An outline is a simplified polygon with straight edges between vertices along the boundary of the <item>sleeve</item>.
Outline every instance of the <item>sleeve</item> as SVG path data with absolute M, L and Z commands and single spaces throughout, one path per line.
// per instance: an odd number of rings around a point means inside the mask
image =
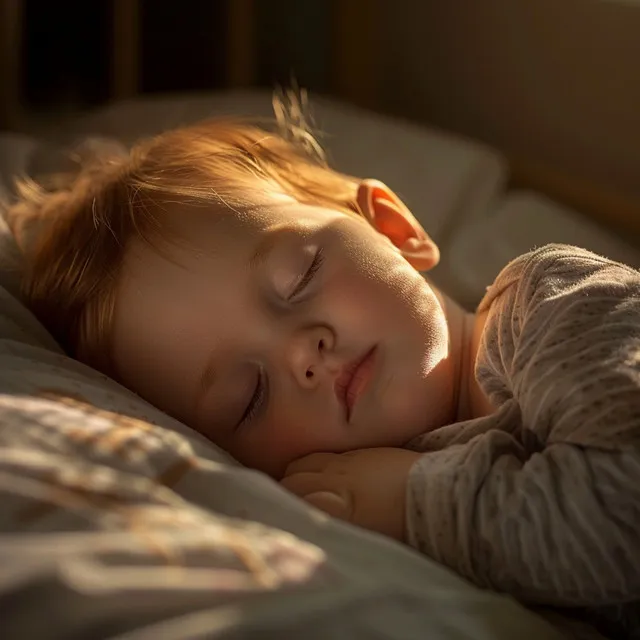
M 589 254 L 552 246 L 523 257 L 503 271 L 481 305 L 490 310 L 476 373 L 486 392 L 501 404 L 498 414 L 483 419 L 488 423 L 483 433 L 465 443 L 423 455 L 411 470 L 407 496 L 407 524 L 409 543 L 483 587 L 507 592 L 531 604 L 570 606 L 596 606 L 640 600 L 640 367 L 639 276 L 635 271 Z

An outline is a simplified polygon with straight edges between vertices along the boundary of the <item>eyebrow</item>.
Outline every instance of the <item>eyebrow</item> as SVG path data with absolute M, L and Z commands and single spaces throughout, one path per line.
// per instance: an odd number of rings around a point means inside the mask
M 213 357 L 209 357 L 207 360 L 207 363 L 200 377 L 199 382 L 197 396 L 198 399 L 201 399 L 204 393 L 213 383 L 216 377 L 216 371 Z
M 207 392 L 213 385 L 218 373 L 215 366 L 215 359 L 214 354 L 208 354 L 203 371 L 196 380 L 196 387 L 194 391 L 193 400 L 194 406 L 197 413 L 200 406 L 204 400 Z
M 249 266 L 251 270 L 254 270 L 264 263 L 275 246 L 279 241 L 280 234 L 272 232 L 266 235 L 258 243 L 254 251 L 249 260 Z

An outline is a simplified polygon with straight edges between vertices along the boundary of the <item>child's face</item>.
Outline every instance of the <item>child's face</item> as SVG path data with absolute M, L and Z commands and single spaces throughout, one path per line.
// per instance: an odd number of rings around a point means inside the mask
M 290 461 L 317 450 L 337 452 L 379 446 L 400 446 L 416 435 L 444 423 L 450 415 L 453 401 L 452 368 L 448 358 L 448 329 L 442 307 L 435 293 L 392 243 L 363 220 L 347 214 L 276 198 L 240 219 L 187 213 L 172 221 L 189 242 L 170 247 L 170 260 L 140 240 L 130 246 L 118 292 L 114 339 L 114 359 L 121 381 L 146 399 L 202 433 L 247 465 L 279 477 Z

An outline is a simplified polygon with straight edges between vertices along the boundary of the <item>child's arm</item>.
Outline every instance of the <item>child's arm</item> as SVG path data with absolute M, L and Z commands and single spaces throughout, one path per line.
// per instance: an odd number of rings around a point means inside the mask
M 467 444 L 423 455 L 410 472 L 407 513 L 407 541 L 421 551 L 482 586 L 509 593 L 528 603 L 564 606 L 595 606 L 640 599 L 640 467 L 637 455 L 630 451 L 610 452 L 595 449 L 587 450 L 568 443 L 555 443 L 534 454 L 528 453 L 513 435 L 495 430 Z
M 383 448 L 362 450 L 341 454 L 313 454 L 292 464 L 282 482 L 286 488 L 332 516 L 410 544 L 480 586 L 507 593 L 531 604 L 581 607 L 623 603 L 640 598 L 639 566 L 640 476 L 638 461 L 632 454 L 612 454 L 599 451 L 584 453 L 572 445 L 554 445 L 527 459 L 522 447 L 508 433 L 496 429 L 470 442 L 425 455 L 402 449 Z
M 559 247 L 546 247 L 516 261 L 501 274 L 480 309 L 491 307 L 476 370 L 479 381 L 501 410 L 488 420 L 495 428 L 465 444 L 423 455 L 410 473 L 408 500 L 409 542 L 480 584 L 509 592 L 529 602 L 585 606 L 627 602 L 640 599 L 640 346 L 640 273 L 582 251 Z M 503 282 L 516 283 L 506 289 Z

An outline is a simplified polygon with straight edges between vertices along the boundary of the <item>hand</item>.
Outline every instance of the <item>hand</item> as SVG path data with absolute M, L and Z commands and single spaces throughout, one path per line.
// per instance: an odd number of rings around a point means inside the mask
M 420 454 L 409 450 L 393 448 L 376 448 L 352 451 L 340 454 L 326 453 L 311 454 L 290 464 L 281 483 L 287 489 L 332 516 L 401 541 L 405 535 L 405 495 L 409 470 Z

